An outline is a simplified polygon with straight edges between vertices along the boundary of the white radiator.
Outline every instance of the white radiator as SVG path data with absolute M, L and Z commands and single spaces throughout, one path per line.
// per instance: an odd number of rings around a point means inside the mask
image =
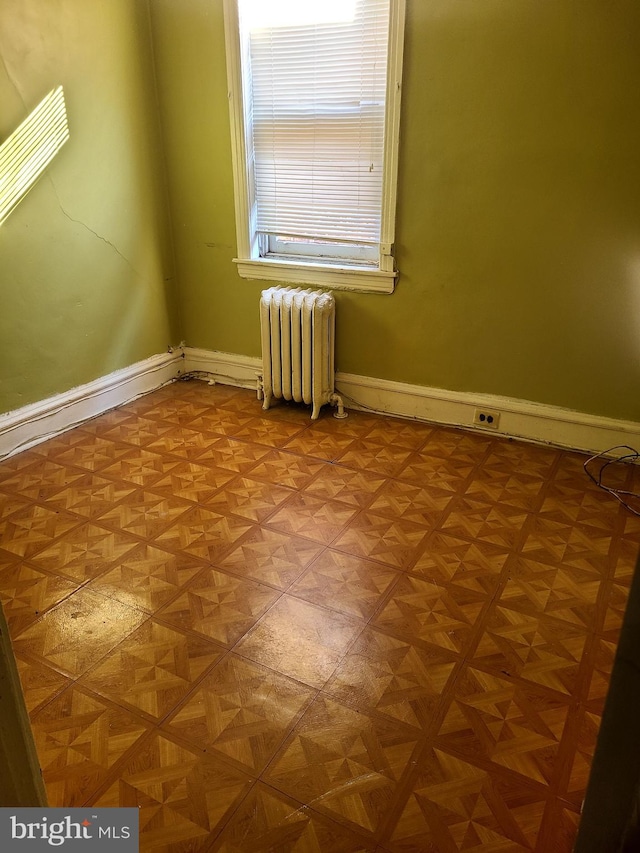
M 317 419 L 321 406 L 327 403 L 334 403 L 339 407 L 335 417 L 346 417 L 342 400 L 334 391 L 335 300 L 331 293 L 294 288 L 272 287 L 262 292 L 260 306 L 263 373 L 258 388 L 259 397 L 264 396 L 263 408 L 268 409 L 274 397 L 312 405 L 312 419 Z

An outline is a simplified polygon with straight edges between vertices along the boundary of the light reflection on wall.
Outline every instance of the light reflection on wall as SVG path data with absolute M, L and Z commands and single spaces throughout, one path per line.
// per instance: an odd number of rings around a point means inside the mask
M 0 147 L 0 225 L 12 211 L 25 196 L 68 138 L 69 134 L 63 88 L 59 86 L 48 94 L 25 120 L 5 141 Z

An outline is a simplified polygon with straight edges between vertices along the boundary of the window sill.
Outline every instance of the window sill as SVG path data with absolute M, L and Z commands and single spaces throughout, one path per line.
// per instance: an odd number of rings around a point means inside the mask
M 364 292 L 393 293 L 398 273 L 348 265 L 306 263 L 297 261 L 273 260 L 265 258 L 258 260 L 234 259 L 241 278 L 288 283 L 315 285 L 328 288 Z

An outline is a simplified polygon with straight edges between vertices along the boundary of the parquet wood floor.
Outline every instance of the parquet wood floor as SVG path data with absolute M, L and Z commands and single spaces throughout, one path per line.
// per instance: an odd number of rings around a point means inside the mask
M 280 405 L 265 414 L 250 391 L 192 381 L 173 384 L 0 463 L 0 600 L 7 616 L 51 805 L 139 806 L 142 851 L 174 853 L 449 853 L 459 851 L 570 852 L 576 831 L 640 537 L 640 522 L 587 480 L 579 454 L 513 442 L 496 437 L 358 413 L 341 422 L 327 411 L 312 425 L 305 407 Z M 628 468 L 627 488 L 640 477 Z

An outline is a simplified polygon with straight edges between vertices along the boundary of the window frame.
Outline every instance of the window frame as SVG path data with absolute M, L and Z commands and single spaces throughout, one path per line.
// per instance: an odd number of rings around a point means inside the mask
M 230 116 L 237 246 L 238 257 L 233 259 L 242 278 L 298 284 L 305 284 L 368 292 L 393 293 L 398 272 L 395 268 L 394 249 L 403 53 L 406 0 L 390 0 L 389 42 L 386 97 L 380 248 L 377 262 L 346 262 L 336 258 L 281 257 L 271 254 L 261 256 L 260 248 L 265 242 L 255 227 L 255 202 L 251 172 L 252 167 L 244 106 L 248 97 L 247 84 L 242 71 L 242 57 L 249 47 L 241 41 L 237 0 L 224 0 L 224 10 L 228 95 Z

